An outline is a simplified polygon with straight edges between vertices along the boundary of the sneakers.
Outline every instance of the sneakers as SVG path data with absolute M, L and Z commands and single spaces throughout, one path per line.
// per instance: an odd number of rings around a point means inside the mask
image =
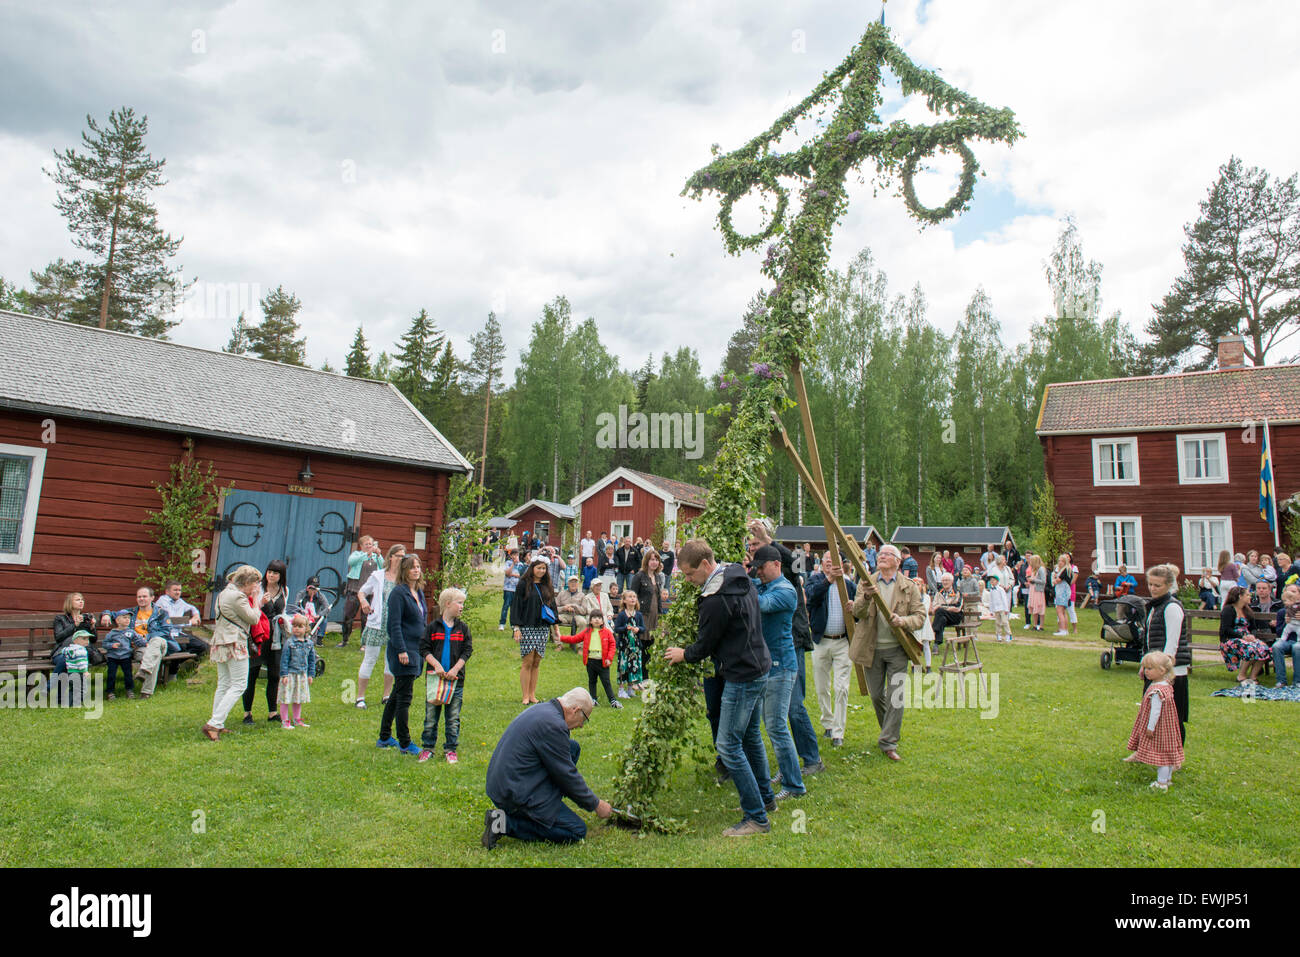
M 341 642 L 335 644 L 334 648 L 344 648 L 348 646 L 348 638 L 345 637 Z
M 1026 622 L 1022 627 L 1022 630 L 1029 630 L 1032 626 L 1030 623 Z
M 610 701 L 610 706 L 614 709 L 619 710 L 623 709 L 623 705 L 616 699 Z
M 1168 791 L 1170 785 L 1166 782 L 1157 781 L 1152 782 L 1150 785 L 1151 789 L 1162 791 Z
M 837 737 L 832 739 L 832 746 L 837 748 L 842 747 L 844 743 L 843 738 Z
M 251 714 L 246 714 L 241 722 L 246 725 L 254 725 L 254 720 Z
M 498 629 L 498 631 L 502 632 L 506 629 L 504 625 L 499 624 Z
M 833 734 L 831 729 L 828 728 L 824 730 L 824 737 L 828 738 L 832 738 Z
M 771 826 L 769 822 L 760 823 L 753 819 L 744 819 L 738 824 L 726 829 L 722 832 L 724 837 L 743 837 L 770 832 Z
M 368 707 L 364 698 L 361 699 L 358 699 L 355 703 L 355 708 L 362 710 L 364 710 Z
M 1052 636 L 1056 637 L 1067 636 L 1070 634 L 1066 631 L 1062 631 L 1058 630 L 1058 631 L 1052 633 Z
M 506 830 L 506 814 L 498 808 L 490 808 L 485 812 L 484 823 L 484 830 L 481 837 L 482 846 L 490 850 L 494 847 Z
M 399 752 L 407 755 L 418 756 L 422 751 L 411 741 L 407 746 L 398 748 Z
M 632 696 L 624 689 L 620 688 L 617 694 L 617 699 L 628 699 Z
M 377 748 L 394 748 L 398 747 L 398 743 L 396 739 L 391 737 L 378 739 L 377 744 Z
M 774 800 L 771 802 L 765 803 L 764 808 L 765 812 L 769 814 L 775 813 L 778 809 L 777 802 L 774 795 Z M 736 808 L 735 813 L 744 813 L 743 808 Z
M 288 721 L 281 722 L 282 727 L 286 730 L 293 730 L 294 725 Z
M 127 695 L 128 700 L 133 700 L 137 697 L 133 691 L 128 691 L 126 697 Z
M 820 773 L 826 770 L 826 766 L 820 760 L 810 765 L 805 764 L 802 769 L 802 775 L 806 776 Z
M 417 762 L 420 763 L 426 763 L 432 756 L 432 751 L 426 748 L 419 751 Z
M 106 700 L 116 700 L 116 693 L 110 693 L 106 696 Z
M 775 799 L 777 802 L 790 799 L 796 799 L 804 796 L 806 792 L 794 792 L 784 788 L 775 794 Z
M 450 750 L 445 752 L 445 759 L 448 764 L 458 764 L 458 756 L 456 750 Z
M 309 728 L 311 725 L 301 719 L 294 722 L 294 726 L 297 727 Z

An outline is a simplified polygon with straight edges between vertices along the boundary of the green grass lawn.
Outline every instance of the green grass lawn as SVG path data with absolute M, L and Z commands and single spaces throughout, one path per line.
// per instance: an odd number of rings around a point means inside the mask
M 977 709 L 909 709 L 903 724 L 902 763 L 890 764 L 875 749 L 877 726 L 868 700 L 853 693 L 845 748 L 823 751 L 828 771 L 808 780 L 809 795 L 780 807 L 769 835 L 731 841 L 719 833 L 739 818 L 736 792 L 685 761 L 662 800 L 666 813 L 690 822 L 683 836 L 641 835 L 600 824 L 594 817 L 584 844 L 563 848 L 503 841 L 490 853 L 478 846 L 486 800 L 483 783 L 492 748 L 503 728 L 518 713 L 517 652 L 507 633 L 496 632 L 495 599 L 489 594 L 470 615 L 477 647 L 468 669 L 459 764 L 427 763 L 376 748 L 380 681 L 374 680 L 367 712 L 344 703 L 343 681 L 355 680 L 358 650 L 326 648 L 327 669 L 304 712 L 313 727 L 289 732 L 266 722 L 260 682 L 255 727 L 228 722 L 235 732 L 213 745 L 198 732 L 210 712 L 216 669 L 205 663 L 193 685 L 175 681 L 149 701 L 109 701 L 99 721 L 74 711 L 0 710 L 5 786 L 0 819 L 0 864 L 56 866 L 619 865 L 1219 866 L 1300 864 L 1295 780 L 1297 707 L 1291 703 L 1213 699 L 1209 693 L 1232 682 L 1222 665 L 1198 665 L 1192 678 L 1187 763 L 1165 795 L 1148 789 L 1155 769 L 1121 763 L 1142 687 L 1133 664 L 1101 671 L 1095 613 L 1084 612 L 1078 649 L 981 642 L 987 672 L 998 677 L 998 714 L 986 720 Z M 582 746 L 581 769 L 598 795 L 606 796 L 641 703 L 633 700 L 622 713 L 602 706 L 576 735 Z M 550 698 L 586 680 L 578 655 L 547 652 L 537 694 Z M 411 724 L 423 721 L 419 693 Z M 810 675 L 809 709 L 817 717 Z

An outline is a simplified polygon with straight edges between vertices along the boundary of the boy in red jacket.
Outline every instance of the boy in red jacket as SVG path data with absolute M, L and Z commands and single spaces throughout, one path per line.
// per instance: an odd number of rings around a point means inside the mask
M 598 677 L 602 683 L 611 707 L 621 710 L 622 706 L 615 696 L 610 682 L 609 669 L 617 653 L 615 638 L 610 630 L 604 626 L 604 616 L 596 611 L 588 616 L 589 627 L 576 635 L 569 636 L 561 635 L 561 642 L 576 644 L 580 647 L 589 678 L 589 692 L 595 702 Z

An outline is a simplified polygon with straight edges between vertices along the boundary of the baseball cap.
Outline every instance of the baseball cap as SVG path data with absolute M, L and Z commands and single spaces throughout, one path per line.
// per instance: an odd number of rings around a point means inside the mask
M 773 545 L 767 544 L 759 547 L 753 554 L 752 561 L 756 566 L 771 561 L 781 561 L 782 557 L 780 551 Z

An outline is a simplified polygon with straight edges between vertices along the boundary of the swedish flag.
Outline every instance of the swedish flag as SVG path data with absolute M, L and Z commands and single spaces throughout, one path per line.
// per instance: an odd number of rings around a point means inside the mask
M 1259 495 L 1259 514 L 1268 524 L 1270 531 L 1276 531 L 1276 516 L 1277 508 L 1267 425 L 1265 424 L 1263 448 L 1261 454 L 1261 465 Z

